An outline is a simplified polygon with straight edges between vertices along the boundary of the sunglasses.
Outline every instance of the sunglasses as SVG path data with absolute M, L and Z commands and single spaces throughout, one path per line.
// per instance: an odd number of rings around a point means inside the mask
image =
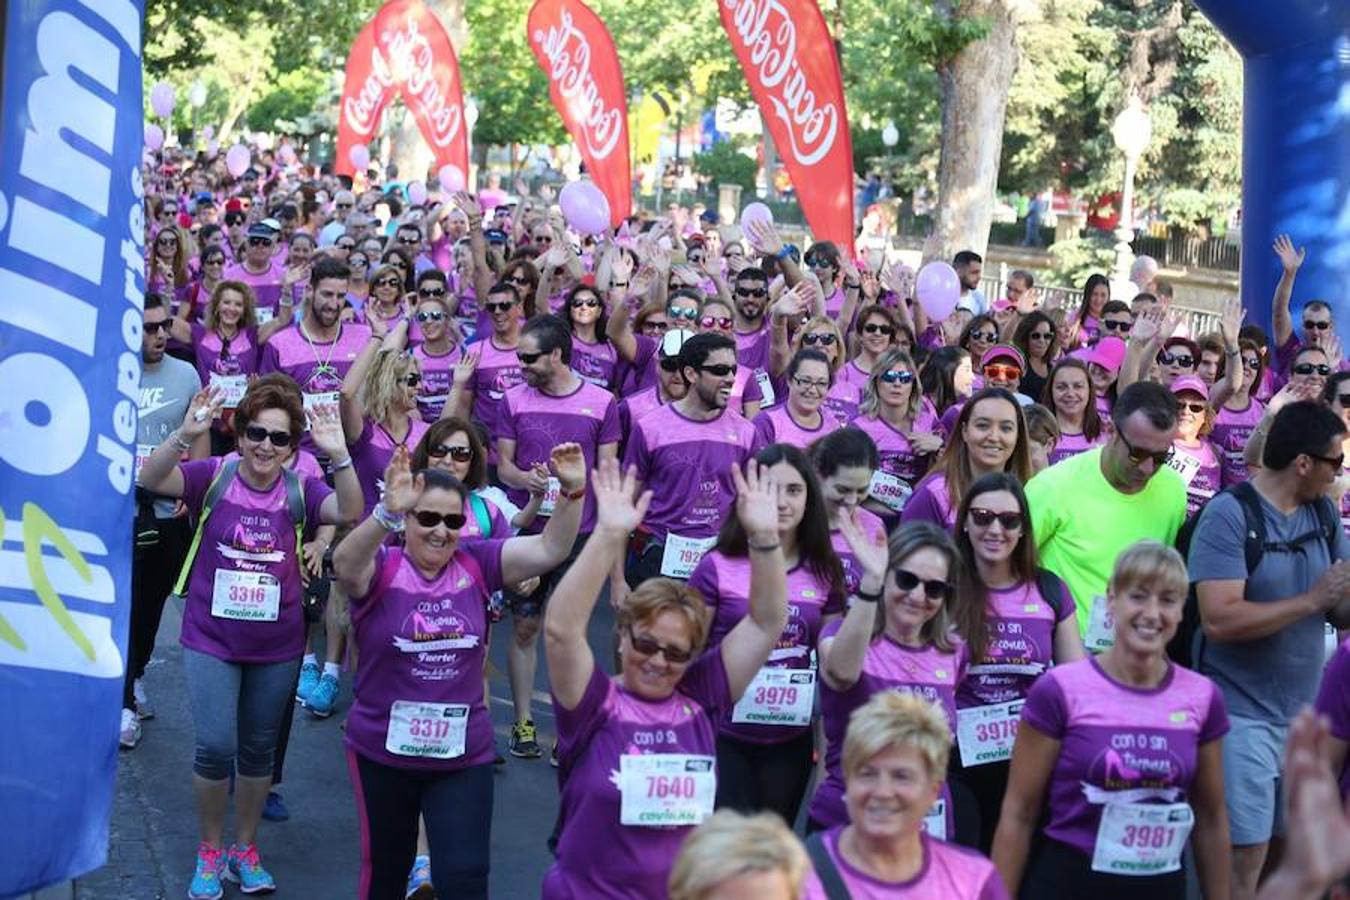
M 465 520 L 464 513 L 441 514 L 426 510 L 415 510 L 411 512 L 412 518 L 423 528 L 433 528 L 442 523 L 451 531 L 456 531 L 463 527 Z
M 831 260 L 816 256 L 817 257 L 808 256 L 805 261 L 806 265 L 811 268 L 832 269 L 836 266 Z
M 176 208 L 165 208 L 161 210 L 161 217 L 172 217 L 177 215 L 178 211 Z
M 1003 380 L 1008 381 L 1021 379 L 1022 371 L 1020 368 L 1014 365 L 998 364 L 992 364 L 984 366 L 982 370 L 985 377 L 991 380 Z
M 915 377 L 913 373 L 907 370 L 892 370 L 879 374 L 879 381 L 889 384 L 909 384 L 913 382 Z
M 1261 363 L 1260 357 L 1243 357 L 1242 362 L 1244 368 L 1253 370 L 1258 369 Z
M 680 370 L 680 365 L 678 356 L 670 356 L 668 357 L 662 357 L 659 362 L 660 368 L 667 373 L 674 373 Z
M 336 203 L 335 208 L 340 210 L 343 209 L 349 209 L 353 208 L 353 203 Z
M 662 644 L 648 636 L 639 636 L 630 625 L 628 632 L 632 648 L 644 656 L 654 656 L 658 653 L 662 654 L 668 663 L 675 664 L 683 664 L 689 662 L 693 655 L 692 650 L 681 649 Z
M 532 365 L 540 359 L 545 354 L 542 352 L 528 352 L 518 351 L 516 355 L 519 361 L 525 365 Z
M 445 313 L 441 311 L 427 311 L 415 313 L 415 320 L 420 323 L 433 322 L 439 322 L 445 320 Z
M 1135 465 L 1141 465 L 1146 461 L 1151 460 L 1157 468 L 1167 464 L 1174 454 L 1174 449 L 1170 447 L 1163 451 L 1151 451 L 1133 445 L 1120 429 L 1116 431 L 1127 450 L 1129 461 Z
M 241 225 L 245 222 L 246 218 L 243 214 L 230 214 L 225 217 L 225 223 L 229 226 L 234 226 Z
M 400 286 L 400 280 L 395 278 L 382 278 L 374 282 L 374 287 L 392 287 L 396 288 Z
M 400 383 L 413 388 L 418 387 L 421 383 L 421 375 L 417 372 L 411 372 L 402 379 L 401 378 Z
M 1040 332 L 1034 331 L 1028 334 L 1029 340 L 1046 342 L 1051 341 L 1054 337 L 1054 333 L 1049 331 L 1042 331 Z
M 1207 408 L 1207 404 L 1199 402 L 1179 402 L 1178 407 L 1179 411 L 1188 411 L 1194 414 L 1201 414 L 1205 412 Z
M 1157 362 L 1161 365 L 1167 366 L 1174 364 L 1187 369 L 1193 368 L 1194 364 L 1194 358 L 1187 354 L 1175 354 L 1166 351 L 1158 353 Z
M 353 242 L 339 242 L 334 245 L 336 249 L 350 251 L 355 249 L 356 244 Z
M 442 288 L 421 288 L 417 291 L 420 297 L 433 298 L 441 298 L 447 295 L 446 289 Z
M 835 344 L 837 336 L 832 333 L 808 333 L 803 335 L 802 339 L 802 343 L 807 346 L 816 345 L 829 346 Z
M 216 256 L 208 258 L 202 260 L 202 265 L 223 265 L 226 259 L 222 256 Z
M 1331 328 L 1332 323 L 1329 321 L 1303 321 L 1303 328 L 1306 330 L 1327 330 Z
M 600 308 L 601 304 L 599 300 L 595 298 L 577 298 L 572 301 L 571 306 L 574 308 Z
M 489 302 L 484 304 L 484 309 L 490 314 L 509 311 L 515 305 L 515 301 L 504 301 L 500 302 Z
M 1019 512 L 1012 512 L 996 513 L 991 510 L 972 507 L 969 511 L 971 521 L 978 527 L 984 528 L 990 526 L 996 519 L 1005 532 L 1019 531 L 1023 528 L 1024 520 L 1023 515 Z
M 536 235 L 533 239 L 535 243 L 546 243 L 550 244 L 554 241 L 551 235 Z
M 730 317 L 723 317 L 705 316 L 700 319 L 700 326 L 706 329 L 716 327 L 723 330 L 727 330 L 732 327 L 733 321 Z
M 668 330 L 669 326 L 668 322 L 656 320 L 647 320 L 642 327 L 643 332 L 648 334 L 663 333 Z
M 156 244 L 160 246 L 178 246 L 178 240 L 176 236 L 170 235 L 162 236 L 156 239 Z
M 896 568 L 894 572 L 895 581 L 900 590 L 909 593 L 922 584 L 925 597 L 930 600 L 947 600 L 953 593 L 953 586 L 948 582 L 936 579 L 928 580 L 922 579 L 917 575 L 904 569 Z
M 248 238 L 248 245 L 255 247 L 270 247 L 273 243 L 272 239 L 264 237 L 255 236 Z
M 1345 455 L 1343 454 L 1333 457 L 1329 457 L 1310 453 L 1306 454 L 1311 458 L 1328 464 L 1338 471 L 1343 467 Z
M 421 242 L 419 237 L 406 236 L 398 239 L 398 242 L 403 245 L 411 246 L 420 244 Z
M 1338 401 L 1343 408 L 1350 409 L 1350 394 L 1338 394 L 1337 397 Z
M 997 341 L 998 337 L 997 332 L 986 332 L 974 331 L 969 336 L 969 340 L 978 342 L 991 343 Z
M 894 336 L 895 330 L 891 325 L 884 324 L 867 323 L 863 328 L 864 333 L 869 334 L 879 334 L 889 337 Z
M 696 367 L 698 371 L 707 373 L 719 378 L 723 378 L 737 371 L 737 366 L 733 364 L 714 364 Z
M 448 455 L 456 462 L 465 462 L 471 460 L 474 451 L 469 447 L 456 445 L 438 444 L 428 449 L 428 457 L 433 458 L 443 458 Z
M 737 287 L 735 291 L 736 296 L 741 297 L 755 297 L 762 298 L 767 296 L 767 288 L 751 289 L 741 288 Z
M 698 309 L 689 309 L 683 308 L 667 307 L 667 315 L 672 318 L 681 319 L 686 319 L 690 322 L 695 322 L 698 318 Z
M 1133 323 L 1129 321 L 1103 320 L 1102 324 L 1104 329 L 1108 331 L 1117 331 L 1125 335 L 1131 331 Z
M 143 331 L 148 335 L 153 335 L 162 331 L 168 334 L 171 330 L 171 321 L 167 320 L 156 322 L 148 322 L 143 324 Z
M 1311 375 L 1315 373 L 1324 377 L 1330 373 L 1330 367 L 1325 364 L 1302 363 L 1294 366 L 1292 370 L 1295 374 L 1306 376 Z
M 512 275 L 503 279 L 504 282 L 515 286 L 528 286 L 530 282 L 529 282 L 528 278 L 516 275 Z
M 244 430 L 244 435 L 249 441 L 260 444 L 269 439 L 273 446 L 281 448 L 287 447 L 291 444 L 292 436 L 288 431 L 270 431 L 264 427 L 257 425 L 249 425 Z
M 688 254 L 687 257 L 688 262 L 695 264 L 700 264 L 704 262 L 705 257 L 701 254 Z

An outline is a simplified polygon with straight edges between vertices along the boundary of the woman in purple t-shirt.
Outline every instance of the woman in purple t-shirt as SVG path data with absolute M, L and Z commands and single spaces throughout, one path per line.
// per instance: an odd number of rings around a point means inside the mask
M 1066 357 L 1054 365 L 1040 400 L 1055 416 L 1061 436 L 1048 457 L 1051 465 L 1103 443 L 1106 439 L 1095 388 L 1086 363 L 1078 358 Z
M 617 387 L 619 375 L 618 353 L 606 336 L 606 313 L 599 292 L 589 285 L 581 284 L 573 288 L 566 296 L 564 319 L 573 338 L 572 368 L 582 378 L 611 392 Z
M 1213 424 L 1213 412 L 1209 404 L 1210 393 L 1204 382 L 1196 376 L 1183 376 L 1172 381 L 1170 389 L 1177 399 L 1178 409 L 1178 431 L 1173 443 L 1173 455 L 1167 464 L 1179 473 L 1186 485 L 1187 497 L 1187 515 L 1195 515 L 1203 505 L 1221 489 L 1221 453 L 1208 438 Z
M 348 720 L 345 742 L 361 822 L 362 866 L 358 890 L 360 899 L 402 897 L 413 857 L 420 813 L 425 821 L 434 886 L 438 896 L 470 899 L 487 897 L 493 788 L 493 733 L 483 685 L 488 639 L 487 598 L 504 585 L 548 572 L 563 561 L 576 538 L 586 484 L 584 458 L 579 445 L 555 446 L 550 461 L 562 486 L 557 509 L 540 535 L 498 540 L 459 540 L 470 515 L 465 485 L 442 471 L 431 469 L 412 475 L 407 448 L 396 449 L 384 474 L 385 498 L 334 550 L 333 563 L 338 583 L 351 600 L 353 639 L 360 651 L 353 707 Z M 403 528 L 403 547 L 387 547 L 388 535 Z
M 187 685 L 195 732 L 194 784 L 203 826 L 189 897 L 219 897 L 222 876 L 241 882 L 246 893 L 276 889 L 261 863 L 254 840 L 271 781 L 281 719 L 295 687 L 305 637 L 298 532 L 352 521 L 359 512 L 360 488 L 343 440 L 336 410 L 329 406 L 315 406 L 310 415 L 312 438 L 334 463 L 336 494 L 317 478 L 296 479 L 284 466 L 300 441 L 305 415 L 295 390 L 265 383 L 249 390 L 235 411 L 241 461 L 206 515 L 206 500 L 225 463 L 218 457 L 178 464 L 180 453 L 209 428 L 222 406 L 220 393 L 203 389 L 193 400 L 181 426 L 143 463 L 138 484 L 158 495 L 180 499 L 200 522 L 188 563 L 182 637 Z M 236 839 L 226 852 L 222 841 L 230 775 L 236 772 Z M 291 495 L 298 486 L 305 522 L 293 521 Z
M 921 391 L 917 367 L 908 353 L 899 349 L 886 352 L 873 365 L 860 407 L 860 416 L 852 424 L 867 434 L 875 444 L 878 455 L 878 467 L 872 478 L 866 505 L 891 525 L 896 523 L 915 486 L 928 470 L 934 456 L 942 448 L 943 438 L 931 407 L 925 404 Z
M 618 604 L 619 676 L 610 678 L 597 665 L 586 636 L 588 624 L 605 579 L 624 552 L 630 533 L 641 524 L 651 492 L 638 493 L 633 468 L 622 476 L 617 462 L 604 460 L 593 478 L 598 523 L 575 565 L 569 568 L 547 606 L 544 624 L 549 675 L 559 733 L 558 752 L 562 789 L 557 858 L 545 879 L 541 895 L 548 900 L 601 897 L 643 899 L 664 896 L 668 876 L 681 842 L 693 826 L 712 813 L 717 785 L 715 732 L 765 663 L 788 622 L 786 569 L 778 529 L 778 486 L 771 473 L 749 461 L 744 476 L 735 468 L 736 514 L 746 532 L 750 563 L 748 614 L 725 635 L 718 652 L 700 655 L 712 616 L 698 592 L 677 581 L 657 577 L 643 582 Z
M 1190 837 L 1203 897 L 1230 897 L 1231 852 L 1222 773 L 1221 740 L 1230 727 L 1221 691 L 1207 678 L 1170 662 L 1165 651 L 1180 622 L 1188 588 L 1186 565 L 1177 552 L 1155 541 L 1142 541 L 1125 550 L 1116 561 L 1107 594 L 1116 642 L 1103 654 L 1053 668 L 1034 683 L 1027 697 L 1013 750 L 1009 780 L 992 855 L 1009 889 L 1030 900 L 1110 900 L 1141 897 L 1180 900 L 1187 894 L 1182 854 Z M 1046 823 L 1033 853 L 1044 810 Z
M 879 535 L 884 542 L 886 528 L 880 517 L 863 508 L 877 466 L 878 456 L 875 444 L 866 433 L 857 428 L 849 427 L 835 432 L 812 445 L 809 452 L 820 482 L 830 529 L 831 543 L 842 565 L 847 597 L 856 594 L 862 577 L 861 566 L 848 541 L 840 530 L 842 519 L 851 518 L 870 543 Z
M 875 365 L 882 355 L 896 348 L 901 325 L 896 313 L 881 305 L 870 305 L 862 308 L 857 318 L 855 329 L 857 348 L 857 355 L 845 365 L 839 374 L 844 381 L 851 383 L 860 391 L 864 390 Z
M 808 348 L 795 352 L 786 372 L 788 385 L 785 402 L 760 414 L 753 422 L 757 437 L 763 444 L 784 443 L 803 449 L 844 424 L 824 408 L 823 404 L 835 378 L 827 357 L 819 351 Z
M 979 815 L 969 835 L 982 852 L 989 853 L 1007 780 L 1008 762 L 1022 704 L 1033 682 L 1052 666 L 1080 659 L 1085 654 L 1074 617 L 1075 602 L 1066 584 L 1057 576 L 1040 568 L 1026 497 L 1018 480 L 1006 473 L 994 473 L 976 480 L 958 509 L 956 539 L 964 565 L 955 618 L 957 630 L 969 648 L 971 664 L 957 691 L 957 742 L 959 754 L 952 771 L 953 782 L 968 789 Z

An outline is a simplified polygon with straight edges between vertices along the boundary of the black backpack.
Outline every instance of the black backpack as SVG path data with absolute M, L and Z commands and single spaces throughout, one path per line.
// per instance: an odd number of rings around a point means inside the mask
M 1315 508 L 1319 522 L 1318 529 L 1290 542 L 1269 542 L 1266 538 L 1266 528 L 1259 494 L 1248 480 L 1219 492 L 1232 495 L 1238 502 L 1245 519 L 1245 538 L 1244 545 L 1245 567 L 1249 576 L 1255 571 L 1267 550 L 1289 552 L 1314 537 L 1320 537 L 1326 545 L 1330 559 L 1336 560 L 1337 535 L 1342 526 L 1337 506 L 1329 497 L 1323 496 L 1316 501 Z M 1203 647 L 1196 649 L 1196 634 L 1203 635 L 1195 582 L 1191 582 L 1185 604 L 1182 621 L 1167 648 L 1168 658 L 1187 668 L 1198 669 Z M 1175 540 L 1176 549 L 1189 561 L 1189 548 L 1198 522 L 1212 498 L 1184 523 Z

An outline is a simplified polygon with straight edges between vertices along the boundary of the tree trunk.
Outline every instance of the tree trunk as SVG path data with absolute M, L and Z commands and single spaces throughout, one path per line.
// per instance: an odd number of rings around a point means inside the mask
M 413 115 L 405 115 L 400 126 L 392 130 L 391 161 L 397 165 L 400 181 L 426 180 L 429 186 L 435 187 L 434 155 L 421 134 Z M 467 35 L 464 14 L 465 0 L 425 0 L 425 4 L 437 17 L 445 28 L 457 55 L 461 54 Z
M 950 261 L 957 251 L 970 250 L 983 254 L 987 248 L 1001 152 L 1008 93 L 1018 62 L 1015 13 L 1017 0 L 963 0 L 950 15 L 957 18 L 985 18 L 992 26 L 984 39 L 972 42 L 939 67 L 942 111 L 938 203 L 932 239 L 926 245 L 924 258 Z

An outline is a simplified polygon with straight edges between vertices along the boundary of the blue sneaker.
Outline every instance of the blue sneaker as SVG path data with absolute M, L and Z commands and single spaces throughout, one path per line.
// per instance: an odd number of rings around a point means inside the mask
M 309 695 L 306 705 L 315 716 L 321 718 L 329 716 L 333 712 L 339 689 L 339 682 L 336 676 L 324 673 Z
M 415 858 L 413 866 L 409 874 L 406 892 L 406 900 L 430 900 L 435 894 L 431 879 L 430 857 L 420 855 Z
M 262 814 L 262 818 L 269 821 L 287 821 L 290 817 L 289 812 L 281 795 L 276 791 L 269 791 Z
M 303 703 L 307 702 L 320 678 L 321 670 L 317 663 L 309 662 L 304 662 L 301 667 L 296 692 L 296 698 Z
M 238 883 L 242 892 L 248 894 L 273 892 L 277 887 L 272 876 L 262 867 L 255 843 L 242 847 L 233 844 L 228 851 L 227 866 L 223 874 L 225 878 Z
M 223 850 L 212 847 L 203 841 L 198 847 L 195 872 L 188 891 L 189 900 L 219 900 L 223 895 L 221 879 L 226 867 L 226 858 Z

